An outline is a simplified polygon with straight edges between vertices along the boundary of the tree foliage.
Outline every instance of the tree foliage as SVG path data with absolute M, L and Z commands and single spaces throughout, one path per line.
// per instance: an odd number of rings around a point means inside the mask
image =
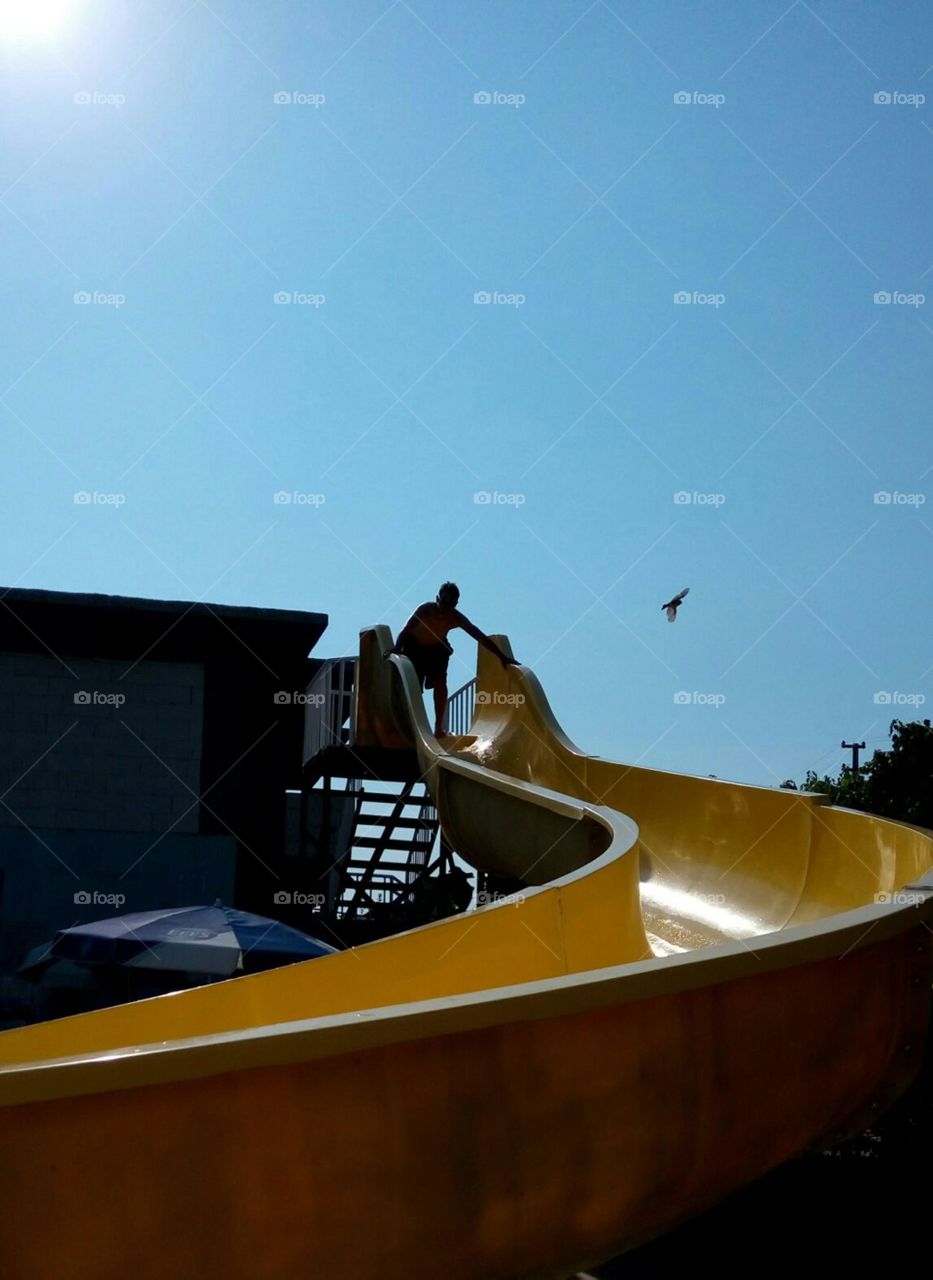
M 834 805 L 875 813 L 886 817 L 933 829 L 933 727 L 929 718 L 919 722 L 892 721 L 889 728 L 891 748 L 877 751 L 856 771 L 844 765 L 836 777 L 808 772 L 799 789 L 827 794 Z M 796 790 L 796 785 L 789 780 L 781 785 Z

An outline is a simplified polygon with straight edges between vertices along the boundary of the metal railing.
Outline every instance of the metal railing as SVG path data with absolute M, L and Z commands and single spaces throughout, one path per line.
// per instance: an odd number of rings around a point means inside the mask
M 438 833 L 438 818 L 437 811 L 430 793 L 426 790 L 426 794 L 418 815 L 418 826 L 414 831 L 413 844 L 408 860 L 408 868 L 405 878 L 409 885 L 421 875 L 430 863 L 432 853 L 435 847 Z
M 370 906 L 387 905 L 394 901 L 400 889 L 404 888 L 404 882 L 396 875 L 389 872 L 376 872 L 368 879 L 363 892 L 363 900 L 353 914 L 359 917 L 368 915 Z M 339 919 L 346 919 L 351 913 L 351 898 L 356 896 L 362 876 L 354 873 L 348 876 L 342 890 L 343 895 L 339 903 L 337 915 Z
M 469 733 L 473 718 L 476 690 L 476 679 L 472 678 L 458 689 L 450 696 L 445 717 L 445 727 L 447 732 L 454 735 L 461 735 Z
M 345 739 L 343 728 L 351 714 L 355 664 L 355 658 L 340 658 L 327 661 L 310 681 L 305 692 L 304 761 L 308 761 L 325 748 L 341 744 Z

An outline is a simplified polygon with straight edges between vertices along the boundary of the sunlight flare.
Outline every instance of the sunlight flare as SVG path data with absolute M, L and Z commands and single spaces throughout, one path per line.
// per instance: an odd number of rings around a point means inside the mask
M 68 16 L 75 6 L 75 0 L 0 0 L 0 38 L 35 39 L 53 36 L 61 30 Z

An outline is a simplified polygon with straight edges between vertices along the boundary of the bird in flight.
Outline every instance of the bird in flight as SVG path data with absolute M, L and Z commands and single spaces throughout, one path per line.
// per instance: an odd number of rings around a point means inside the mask
M 685 597 L 689 593 L 690 587 L 684 589 L 665 604 L 660 607 L 666 611 L 668 621 L 672 623 L 676 620 L 677 612 Z

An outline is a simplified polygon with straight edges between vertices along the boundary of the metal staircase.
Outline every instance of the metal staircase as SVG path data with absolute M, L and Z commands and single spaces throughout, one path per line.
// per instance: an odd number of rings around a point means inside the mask
M 346 658 L 324 662 L 307 689 L 303 772 L 288 865 L 284 870 L 283 887 L 297 889 L 294 900 L 307 903 L 311 891 L 313 917 L 342 945 L 351 946 L 412 927 L 466 908 L 473 894 L 471 878 L 456 862 L 439 829 L 438 817 L 414 749 L 365 746 L 356 741 L 353 707 L 354 660 Z M 450 720 L 454 732 L 464 732 L 472 716 L 475 681 L 470 681 L 450 699 Z M 295 919 L 297 927 L 314 922 Z
M 405 783 L 398 792 L 359 789 L 352 840 L 341 866 L 342 874 L 336 900 L 336 919 L 345 920 L 380 912 L 404 899 L 407 891 L 417 878 L 426 873 L 438 830 L 437 814 L 426 787 L 421 780 Z

